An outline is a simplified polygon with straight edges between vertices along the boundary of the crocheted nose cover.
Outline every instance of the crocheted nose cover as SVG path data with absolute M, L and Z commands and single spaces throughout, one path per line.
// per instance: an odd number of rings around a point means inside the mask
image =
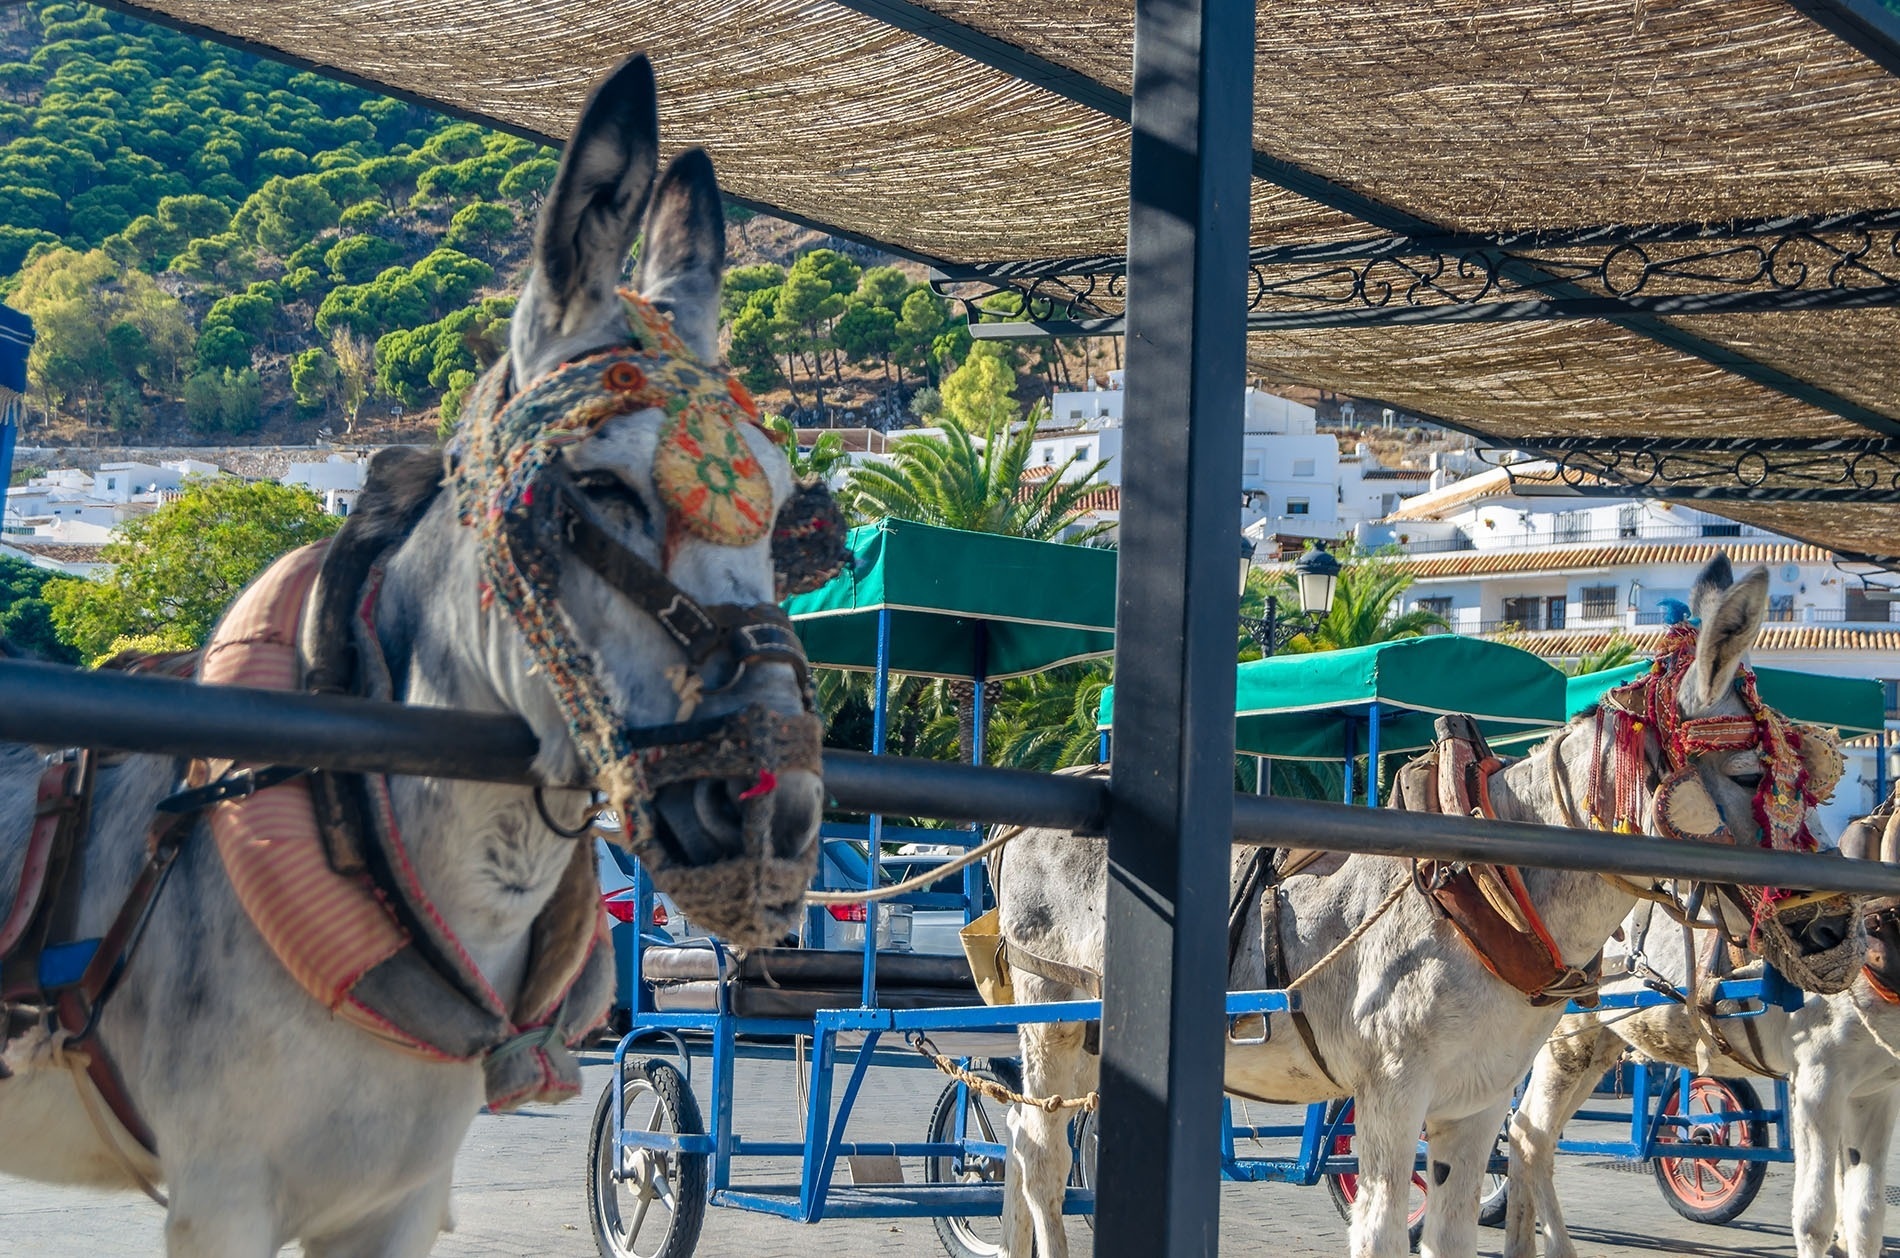
M 588 438 L 614 417 L 654 408 L 665 414 L 652 474 L 667 514 L 669 549 L 681 532 L 718 544 L 743 546 L 764 538 L 772 521 L 772 487 L 744 435 L 744 425 L 757 423 L 757 406 L 736 379 L 698 363 L 665 316 L 639 296 L 623 291 L 631 341 L 564 365 L 509 399 L 509 363 L 505 357 L 481 380 L 469 402 L 462 454 L 449 482 L 463 522 L 478 534 L 484 604 L 497 599 L 516 622 L 561 708 L 571 737 L 593 778 L 624 818 L 628 843 L 639 847 L 652 837 L 646 775 L 583 643 L 557 597 L 559 561 L 542 546 L 521 546 L 515 536 L 543 473 L 564 448 Z

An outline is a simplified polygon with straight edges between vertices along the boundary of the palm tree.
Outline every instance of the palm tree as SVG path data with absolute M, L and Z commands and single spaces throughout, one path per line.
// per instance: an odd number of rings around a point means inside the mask
M 797 444 L 796 429 L 787 418 L 777 415 L 767 415 L 762 422 L 765 429 L 774 435 L 787 455 L 794 476 L 801 481 L 814 479 L 827 484 L 839 466 L 847 462 L 848 456 L 841 437 L 834 431 L 822 431 L 809 451 L 800 450 Z
M 1636 643 L 1618 630 L 1599 651 L 1584 654 L 1564 668 L 1568 676 L 1577 676 L 1617 668 L 1633 661 L 1637 654 Z
M 889 462 L 867 462 L 851 468 L 840 497 L 848 517 L 858 519 L 897 518 L 960 529 L 1049 541 L 1090 542 L 1114 527 L 1107 521 L 1084 524 L 1087 497 L 1101 487 L 1096 479 L 1107 465 L 1106 459 L 1092 464 L 1078 477 L 1069 474 L 1084 462 L 1077 454 L 1038 479 L 1027 476 L 1039 422 L 1048 415 L 1041 405 L 1020 426 L 992 422 L 980 435 L 946 416 L 942 435 L 912 434 L 891 444 Z M 957 744 L 967 760 L 975 740 L 974 686 L 965 680 L 944 683 L 945 694 L 955 709 Z M 941 724 L 925 736 L 927 745 L 943 745 L 947 732 Z M 1006 692 L 993 682 L 985 691 L 986 703 L 997 705 Z
M 1108 462 L 1098 461 L 1077 477 L 1068 474 L 1083 461 L 1077 454 L 1039 479 L 1027 476 L 1038 424 L 1048 413 L 1040 405 L 1023 424 L 1012 428 L 997 422 L 979 434 L 946 417 L 942 435 L 912 434 L 892 443 L 889 462 L 870 462 L 851 468 L 841 496 L 847 514 L 858 519 L 897 518 L 967 530 L 1046 540 L 1085 542 L 1108 532 L 1114 525 L 1101 521 L 1083 526 L 1087 497 L 1101 487 L 1096 479 Z
M 1358 647 L 1422 635 L 1432 630 L 1448 628 L 1443 616 L 1421 609 L 1398 611 L 1403 596 L 1414 581 L 1411 574 L 1379 556 L 1348 558 L 1344 557 L 1330 614 L 1281 649 L 1288 654 Z M 1275 596 L 1282 607 L 1298 607 L 1298 593 L 1290 574 L 1268 581 L 1257 575 L 1250 578 L 1243 610 L 1255 617 L 1262 612 L 1266 595 Z M 1246 641 L 1241 652 L 1245 659 L 1258 658 L 1258 649 Z
M 1018 768 L 1048 771 L 1096 761 L 1099 743 L 1096 727 L 1102 692 L 1110 680 L 1110 666 L 1105 660 L 1062 667 L 1009 681 L 988 725 L 988 744 L 992 763 Z

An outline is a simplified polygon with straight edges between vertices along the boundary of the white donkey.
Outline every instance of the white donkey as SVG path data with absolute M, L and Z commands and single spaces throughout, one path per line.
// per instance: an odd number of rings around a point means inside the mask
M 171 1258 L 266 1258 L 296 1240 L 314 1257 L 424 1255 L 447 1226 L 453 1157 L 484 1100 L 483 1063 L 430 1061 L 401 1052 L 333 1016 L 295 982 L 242 911 L 220 857 L 201 827 L 185 842 L 123 981 L 88 1045 L 114 1062 L 157 1151 L 107 1147 L 111 1127 L 89 1112 L 66 1069 L 23 1069 L 0 1081 L 0 1172 L 55 1182 L 129 1189 L 136 1172 L 168 1189 L 165 1241 Z M 540 220 L 533 270 L 512 319 L 512 390 L 595 351 L 632 345 L 628 313 L 616 291 L 637 232 L 645 241 L 636 284 L 702 363 L 713 363 L 725 241 L 718 188 L 704 152 L 684 153 L 657 182 L 657 108 L 651 68 L 643 56 L 626 61 L 590 95 Z M 535 769 L 551 784 L 589 780 L 557 695 L 501 601 L 486 598 L 475 537 L 442 482 L 442 457 L 404 459 L 335 544 L 388 550 L 374 622 L 399 700 L 521 716 L 540 740 Z M 592 809 L 583 789 L 549 790 L 541 808 L 529 788 L 402 777 L 390 782 L 396 826 L 416 878 L 480 976 L 506 1004 L 513 1002 L 537 945 L 530 928 L 576 862 L 576 843 L 550 826 L 577 827 Z M 767 605 L 775 600 L 771 539 L 727 546 L 672 528 L 652 470 L 665 415 L 653 407 L 619 413 L 564 449 L 565 465 L 598 532 L 702 606 Z M 667 671 L 695 664 L 650 612 L 591 566 L 561 565 L 557 596 L 621 724 L 655 728 L 678 720 L 682 697 Z M 729 781 L 679 782 L 658 792 L 659 842 L 693 866 L 722 856 L 762 835 L 789 859 L 814 851 L 822 788 L 815 771 L 782 771 L 768 793 L 756 771 Z M 100 769 L 90 829 L 77 852 L 83 894 L 71 938 L 99 937 L 140 869 L 154 803 L 179 788 L 182 762 L 137 755 Z M 804 720 L 805 696 L 791 666 L 756 662 L 713 679 L 697 715 L 710 721 L 749 707 Z M 0 902 L 17 886 L 40 768 L 33 748 L 0 748 Z M 763 432 L 744 424 L 741 438 L 764 473 L 774 511 L 795 489 L 788 463 Z M 783 927 L 753 919 L 751 933 Z
M 1826 1258 L 1838 1230 L 1848 1258 L 1879 1258 L 1883 1248 L 1886 1162 L 1900 1093 L 1900 1001 L 1890 984 L 1900 961 L 1900 925 L 1890 902 L 1869 913 L 1866 965 L 1848 989 L 1828 996 L 1809 996 L 1793 1014 L 1772 1007 L 1754 1018 L 1709 1022 L 1675 1002 L 1635 1012 L 1610 1010 L 1566 1016 L 1540 1053 L 1512 1125 L 1505 1258 L 1535 1258 L 1537 1221 L 1543 1220 L 1546 1258 L 1573 1258 L 1577 1251 L 1566 1228 L 1555 1187 L 1556 1141 L 1602 1075 L 1629 1047 L 1655 1060 L 1722 1077 L 1770 1073 L 1790 1080 L 1790 1128 L 1795 1157 L 1793 1228 L 1799 1258 Z M 1639 950 L 1648 975 L 1682 988 L 1692 971 L 1707 976 L 1710 932 L 1686 929 L 1640 906 L 1624 925 L 1622 951 Z M 1863 858 L 1900 856 L 1900 833 L 1883 845 L 1860 821 L 1842 839 L 1843 852 Z M 1640 988 L 1643 979 L 1632 975 L 1605 990 Z M 1605 957 L 1610 971 L 1624 968 L 1621 959 Z
M 1562 1004 L 1535 1008 L 1517 989 L 1494 977 L 1423 896 L 1406 891 L 1354 944 L 1301 988 L 1312 1048 L 1285 1015 L 1275 1015 L 1264 1044 L 1227 1043 L 1226 1087 L 1235 1094 L 1287 1103 L 1355 1097 L 1360 1190 L 1351 1227 L 1350 1258 L 1399 1258 L 1407 1252 L 1407 1199 L 1421 1127 L 1429 1143 L 1432 1183 L 1421 1251 L 1430 1258 L 1469 1258 L 1476 1253 L 1479 1186 L 1516 1085 L 1559 1018 Z M 998 883 L 1001 931 L 1012 950 L 1099 974 L 1103 955 L 1106 843 L 1055 831 L 1029 831 L 1007 848 Z M 1732 684 L 1765 615 L 1768 577 L 1760 568 L 1735 583 L 1725 557 L 1699 575 L 1694 598 L 1703 622 L 1677 702 L 1684 719 L 1743 713 Z M 1287 974 L 1302 975 L 1413 877 L 1408 861 L 1352 856 L 1333 874 L 1289 878 L 1278 930 Z M 1012 1138 L 1006 1174 L 1004 1252 L 1016 1257 L 1062 1258 L 1068 1250 L 1058 1210 L 1070 1164 L 1066 1116 L 1020 1106 L 1010 1116 Z M 1589 799 L 1593 769 L 1606 781 L 1618 769 L 1594 714 L 1577 719 L 1533 754 L 1499 772 L 1490 782 L 1490 802 L 1503 819 L 1576 824 L 1571 802 Z M 1522 872 L 1531 900 L 1567 962 L 1579 966 L 1595 955 L 1634 901 L 1632 895 L 1594 874 L 1528 869 Z M 1078 1095 L 1093 1087 L 1097 1072 L 1080 1025 L 1023 1026 L 1024 1091 L 1032 1095 Z M 1727 756 L 1712 756 L 1707 776 L 1722 808 L 1747 835 L 1753 790 L 1723 776 Z M 1018 1001 L 1081 999 L 1082 989 L 1019 968 L 1015 976 Z

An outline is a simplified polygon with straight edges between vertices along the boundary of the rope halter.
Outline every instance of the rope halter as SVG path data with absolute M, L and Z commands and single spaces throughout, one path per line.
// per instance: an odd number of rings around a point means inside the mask
M 770 481 L 746 440 L 745 427 L 758 424 L 758 409 L 737 379 L 699 363 L 662 313 L 637 295 L 623 291 L 630 340 L 563 364 L 510 397 L 511 368 L 506 356 L 487 372 L 471 397 L 462 445 L 449 477 L 461 519 L 478 537 L 483 607 L 498 601 L 519 629 L 538 671 L 546 678 L 589 778 L 622 818 L 621 841 L 693 919 L 736 942 L 764 941 L 795 929 L 816 856 L 815 843 L 791 858 L 773 849 L 771 793 L 784 770 L 818 773 L 821 733 L 805 656 L 786 614 L 774 604 L 706 604 L 677 586 L 664 570 L 685 538 L 743 548 L 771 536 L 779 591 L 794 592 L 824 583 L 843 564 L 843 519 L 822 486 L 802 485 L 775 520 Z M 654 620 L 685 656 L 667 675 L 680 701 L 675 724 L 629 726 L 617 712 L 590 650 L 559 600 L 560 573 L 567 558 L 576 559 Z M 595 436 L 612 418 L 651 409 L 664 415 L 651 475 L 666 515 L 661 564 L 654 564 L 625 544 L 601 516 L 563 458 L 564 449 Z M 693 854 L 656 822 L 653 794 L 669 784 L 716 778 L 751 781 L 740 800 L 743 853 Z M 756 703 L 715 719 L 693 719 L 702 698 L 734 687 L 750 668 L 774 662 L 791 666 L 801 685 L 803 711 L 789 715 Z M 721 666 L 726 680 L 715 687 L 708 680 Z

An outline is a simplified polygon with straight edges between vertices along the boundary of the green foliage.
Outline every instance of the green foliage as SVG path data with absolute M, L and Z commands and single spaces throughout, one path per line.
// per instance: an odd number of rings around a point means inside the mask
M 304 488 L 220 479 L 191 484 L 183 495 L 148 516 L 130 519 L 101 557 L 116 566 L 104 580 L 57 578 L 46 583 L 43 593 L 62 641 L 89 659 L 109 651 L 118 637 L 149 634 L 167 635 L 165 641 L 199 646 L 233 597 L 274 559 L 291 549 L 329 535 L 341 521 L 324 513 L 317 497 Z
M 374 337 L 386 329 L 412 329 L 467 302 L 479 288 L 495 279 L 492 266 L 454 250 L 438 249 L 410 268 L 390 267 L 369 283 L 339 286 L 326 296 L 318 308 L 315 326 L 326 337 L 342 326 L 364 337 Z
M 233 219 L 233 228 L 242 239 L 280 255 L 286 254 L 312 239 L 320 232 L 338 224 L 342 208 L 319 181 L 320 176 L 304 175 L 292 178 L 273 176 L 243 204 Z
M 379 391 L 409 406 L 420 406 L 448 391 L 457 372 L 471 374 L 500 355 L 506 344 L 512 299 L 494 298 L 475 307 L 458 310 L 440 320 L 411 330 L 399 330 L 386 334 L 375 344 L 376 378 Z
M 437 433 L 438 440 L 446 441 L 452 434 L 459 421 L 469 393 L 480 378 L 476 371 L 459 369 L 450 371 L 440 405 Z
M 364 201 L 353 205 L 343 211 L 340 217 L 339 226 L 344 232 L 355 233 L 373 231 L 389 218 L 387 207 L 378 201 Z
M 1396 611 L 1413 580 L 1412 575 L 1380 555 L 1356 556 L 1344 555 L 1331 611 L 1310 631 L 1298 636 L 1280 650 L 1285 654 L 1350 648 L 1417 636 L 1446 626 L 1445 620 L 1435 613 L 1420 609 Z M 1289 572 L 1269 581 L 1256 572 L 1250 576 L 1247 592 L 1242 601 L 1242 618 L 1259 619 L 1264 613 L 1264 598 L 1272 594 L 1283 607 L 1299 607 L 1298 591 Z M 1258 650 L 1245 641 L 1238 643 L 1242 659 L 1258 657 Z
M 860 277 L 857 289 L 857 296 L 871 305 L 890 311 L 894 316 L 901 313 L 904 302 L 914 286 L 905 274 L 894 266 L 882 266 L 865 269 Z
M 1025 477 L 1036 438 L 1036 415 L 1013 431 L 1002 422 L 974 431 L 952 420 L 942 436 L 912 433 L 893 442 L 889 463 L 869 462 L 852 467 L 841 496 L 846 510 L 858 519 L 895 517 L 955 528 L 1047 540 L 1087 541 L 1113 527 L 1105 522 L 1083 525 L 1083 499 L 1100 487 L 1095 479 L 1106 466 L 1105 460 L 1085 467 L 1076 455 L 1037 481 Z
M 51 605 L 43 598 L 43 588 L 54 575 L 48 571 L 9 557 L 0 557 L 0 634 L 11 647 L 23 649 L 51 662 L 73 664 L 79 663 L 79 655 L 58 638 L 51 616 Z
M 238 436 L 255 428 L 261 415 L 263 396 L 261 377 L 250 367 L 239 369 L 225 367 L 221 371 L 208 368 L 195 373 L 185 381 L 184 402 L 187 418 L 194 428 L 205 433 L 221 432 Z
M 137 387 L 171 385 L 177 378 L 192 347 L 192 333 L 185 307 L 142 272 L 124 270 L 102 251 L 80 252 L 56 248 L 41 254 L 21 272 L 8 301 L 34 320 L 38 337 L 28 361 L 31 381 L 56 406 L 72 400 L 102 400 L 107 386 L 116 381 Z
M 515 213 L 506 206 L 495 202 L 477 201 L 462 208 L 452 216 L 449 228 L 443 239 L 444 246 L 465 252 L 490 249 L 499 240 L 513 231 L 516 225 Z
M 787 274 L 783 268 L 773 264 L 756 264 L 732 268 L 725 273 L 721 297 L 721 321 L 727 323 L 732 323 L 747 306 L 753 294 L 767 290 L 774 290 L 783 284 Z
M 787 454 L 794 476 L 800 480 L 830 481 L 834 474 L 848 465 L 848 453 L 839 434 L 832 431 L 821 431 L 810 448 L 802 448 L 797 445 L 797 431 L 788 419 L 778 415 L 766 415 L 762 421 L 764 426 L 779 437 L 781 446 Z
M 322 412 L 333 400 L 337 391 L 339 376 L 336 361 L 322 349 L 313 347 L 302 352 L 293 359 L 290 378 L 293 397 L 300 409 L 307 413 Z
M 1578 676 L 1620 667 L 1633 661 L 1638 656 L 1637 643 L 1619 630 L 1613 634 L 1607 643 L 1597 651 L 1584 654 L 1563 668 L 1569 676 Z
M 354 284 L 366 283 L 399 260 L 402 252 L 399 246 L 388 240 L 375 236 L 356 235 L 343 238 L 330 247 L 322 258 L 331 275 L 340 282 Z
M 940 389 L 944 418 L 967 429 L 978 431 L 1016 423 L 1022 412 L 1014 399 L 1016 384 L 1015 373 L 1006 365 L 1001 354 L 984 345 L 974 347 L 962 365 L 942 379 Z
M 523 202 L 530 201 L 545 194 L 558 170 L 558 161 L 550 157 L 534 157 L 515 166 L 500 182 L 498 190 L 502 197 Z

